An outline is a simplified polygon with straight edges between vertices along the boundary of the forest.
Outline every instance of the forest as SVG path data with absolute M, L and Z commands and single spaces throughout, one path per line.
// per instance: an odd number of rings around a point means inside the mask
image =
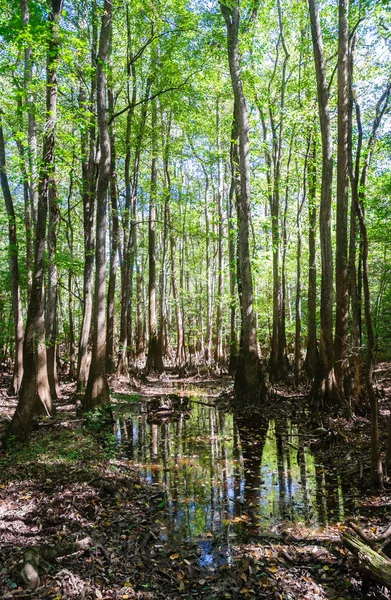
M 383 0 L 0 0 L 0 562 L 0 598 L 126 598 L 260 598 L 341 600 L 391 597 L 391 4 Z

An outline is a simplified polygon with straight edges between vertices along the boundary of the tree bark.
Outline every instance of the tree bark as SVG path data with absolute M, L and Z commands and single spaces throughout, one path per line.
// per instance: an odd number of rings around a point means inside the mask
M 156 359 L 157 355 L 157 322 L 156 299 L 156 211 L 157 189 L 158 165 L 157 124 L 157 111 L 156 102 L 153 100 L 151 125 L 152 129 L 152 154 L 151 177 L 149 214 L 148 259 L 149 257 L 149 283 L 148 287 L 149 303 L 148 323 L 149 325 L 149 337 L 148 352 L 146 364 L 146 372 L 157 369 Z
M 250 160 L 248 112 L 241 79 L 239 49 L 239 4 L 236 0 L 228 6 L 220 2 L 220 7 L 226 23 L 228 56 L 232 87 L 236 106 L 236 117 L 238 121 L 240 192 L 238 200 L 238 243 L 239 273 L 242 291 L 241 301 L 242 327 L 243 334 L 241 344 L 238 368 L 235 379 L 235 388 L 239 404 L 258 404 L 264 400 L 266 392 L 259 361 L 255 314 L 254 309 L 252 272 L 251 268 L 249 238 L 250 228 Z
M 171 133 L 171 123 L 172 115 L 170 111 L 168 117 L 166 138 L 164 146 L 164 173 L 165 177 L 164 194 L 163 217 L 162 248 L 160 283 L 159 316 L 159 325 L 156 360 L 156 370 L 160 373 L 164 371 L 165 337 L 165 332 L 167 319 L 165 307 L 166 303 L 166 269 L 167 247 L 169 207 L 171 191 L 171 182 L 169 168 L 169 160 L 170 146 L 169 142 Z
M 85 411 L 94 409 L 105 404 L 109 401 L 109 391 L 106 373 L 106 255 L 105 251 L 106 221 L 106 204 L 110 178 L 111 166 L 111 154 L 106 105 L 106 72 L 109 55 L 109 45 L 112 23 L 112 0 L 105 0 L 102 18 L 97 63 L 97 104 L 100 157 L 100 163 L 97 190 L 97 199 L 95 265 L 95 288 L 93 326 L 93 341 L 90 371 L 85 395 L 83 399 L 83 407 Z
M 83 287 L 83 314 L 78 353 L 77 376 L 77 392 L 85 390 L 88 379 L 90 359 L 89 344 L 91 329 L 93 302 L 93 291 L 95 252 L 95 228 L 96 190 L 97 169 L 96 158 L 96 120 L 95 116 L 96 90 L 96 72 L 93 68 L 91 79 L 89 106 L 86 100 L 82 81 L 80 91 L 80 106 L 83 111 L 89 111 L 90 115 L 88 131 L 81 136 L 82 171 L 82 190 L 84 233 L 84 264 Z M 91 60 L 92 66 L 95 68 L 97 47 L 97 28 L 95 0 L 92 0 L 92 37 Z
M 58 92 L 57 71 L 57 64 L 59 49 L 59 23 L 62 7 L 62 0 L 52 0 L 51 11 L 49 15 L 50 34 L 47 59 L 46 112 L 46 122 L 44 130 L 43 147 L 43 159 L 40 171 L 39 184 L 39 199 L 34 250 L 35 258 L 34 263 L 33 282 L 28 310 L 23 352 L 23 362 L 24 370 L 18 404 L 8 430 L 8 436 L 12 436 L 19 441 L 27 441 L 30 433 L 32 420 L 35 412 L 43 407 L 49 416 L 52 411 L 52 402 L 48 378 L 44 323 L 44 299 L 43 288 L 45 243 L 50 181 L 54 164 L 55 138 L 55 128 L 57 112 L 57 96 Z
M 319 367 L 318 363 L 319 359 L 317 343 L 317 325 L 316 310 L 317 292 L 316 241 L 317 208 L 316 193 L 317 174 L 316 165 L 316 142 L 314 134 L 310 143 L 310 153 L 308 159 L 308 206 L 309 228 L 308 234 L 309 240 L 308 285 L 308 314 L 307 327 L 308 333 L 306 355 L 304 366 L 305 371 L 310 378 L 314 378 L 317 372 Z
M 60 211 L 58 201 L 58 195 L 55 174 L 55 165 L 53 164 L 49 184 L 49 209 L 48 232 L 47 246 L 48 250 L 48 272 L 46 290 L 45 319 L 47 355 L 47 370 L 51 396 L 53 398 L 60 398 L 60 392 L 57 373 L 57 333 L 58 325 L 57 321 L 58 289 L 58 270 L 56 260 L 57 240 L 60 216 Z
M 322 173 L 320 211 L 320 237 L 322 270 L 321 283 L 320 332 L 320 359 L 318 371 L 314 380 L 312 395 L 314 405 L 316 409 L 323 408 L 328 401 L 331 405 L 336 405 L 336 385 L 334 371 L 333 332 L 333 264 L 331 230 L 331 209 L 332 191 L 333 157 L 332 134 L 330 118 L 329 97 L 321 29 L 320 25 L 318 0 L 309 0 L 309 7 L 317 86 L 318 104 L 322 144 Z
M 117 190 L 116 161 L 115 130 L 112 122 L 109 128 L 109 133 L 111 153 L 110 176 L 110 208 L 111 230 L 110 264 L 109 271 L 109 281 L 107 299 L 107 323 L 106 346 L 106 369 L 108 373 L 114 373 L 116 367 L 114 341 L 115 325 L 114 319 L 115 313 L 115 292 L 117 269 L 117 258 L 119 243 L 119 226 L 118 213 Z M 114 97 L 111 81 L 108 92 L 109 115 L 114 114 Z
M 234 114 L 232 126 L 230 156 L 230 165 L 231 177 L 230 188 L 228 198 L 228 241 L 229 263 L 230 301 L 230 350 L 228 371 L 230 375 L 234 375 L 236 372 L 238 357 L 238 342 L 236 316 L 236 302 L 235 293 L 237 277 L 237 255 L 236 251 L 237 239 L 237 230 L 234 218 L 234 204 L 237 205 L 237 188 L 239 180 L 239 176 L 238 169 L 239 165 L 237 124 Z
M 218 245 L 217 278 L 216 301 L 216 335 L 215 358 L 217 365 L 221 364 L 223 360 L 223 282 L 223 235 L 224 231 L 223 216 L 223 171 L 221 157 L 221 146 L 220 103 L 217 99 L 216 116 L 217 142 L 218 162 L 218 188 L 216 197 L 217 201 L 218 233 Z
M 334 356 L 336 384 L 341 392 L 343 392 L 348 360 L 348 329 L 349 307 L 348 282 L 348 195 L 349 173 L 348 164 L 349 160 L 348 143 L 349 134 L 348 74 L 349 37 L 348 22 L 349 0 L 339 0 L 339 25 L 338 48 L 338 132 L 337 173 L 337 205 L 336 228 L 336 301 L 335 324 Z
M 9 262 L 11 279 L 12 306 L 14 325 L 14 341 L 15 347 L 13 376 L 10 391 L 11 395 L 17 395 L 20 388 L 23 376 L 23 348 L 24 330 L 20 286 L 18 256 L 18 245 L 14 206 L 7 175 L 6 164 L 6 158 L 2 119 L 0 113 L 0 178 L 2 191 L 5 203 L 8 221 L 9 257 Z

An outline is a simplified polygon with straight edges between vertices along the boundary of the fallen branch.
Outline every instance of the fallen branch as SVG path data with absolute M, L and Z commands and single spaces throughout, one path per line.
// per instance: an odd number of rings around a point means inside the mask
M 40 580 L 38 568 L 60 557 L 72 554 L 76 552 L 88 550 L 93 545 L 92 539 L 88 537 L 75 542 L 65 542 L 55 546 L 43 545 L 33 546 L 26 549 L 23 556 L 23 564 L 21 576 L 24 581 L 27 588 L 35 590 L 40 586 Z
M 391 589 L 391 561 L 385 556 L 377 552 L 372 548 L 361 540 L 347 532 L 343 532 L 341 536 L 342 541 L 349 550 L 358 558 L 359 570 L 366 575 L 381 585 L 385 586 L 389 589 Z

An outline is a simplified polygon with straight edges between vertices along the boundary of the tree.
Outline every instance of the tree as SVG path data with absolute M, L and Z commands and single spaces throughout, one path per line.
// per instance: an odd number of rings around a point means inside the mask
M 334 372 L 333 333 L 333 277 L 331 229 L 331 213 L 333 162 L 333 149 L 329 102 L 329 96 L 321 28 L 320 24 L 318 0 L 309 0 L 309 6 L 312 38 L 317 85 L 318 105 L 322 145 L 322 168 L 320 214 L 320 236 L 322 272 L 321 279 L 320 329 L 319 368 L 314 381 L 313 392 L 314 399 L 318 408 L 328 402 L 335 405 L 336 385 Z
M 335 324 L 334 354 L 336 383 L 339 389 L 343 392 L 344 379 L 347 370 L 349 301 L 348 290 L 348 194 L 349 176 L 348 161 L 349 157 L 348 146 L 348 73 L 349 33 L 348 20 L 349 0 L 339 0 L 338 68 L 338 130 L 337 175 L 337 208 L 336 231 L 336 301 Z
M 83 407 L 85 411 L 94 409 L 105 404 L 109 401 L 109 391 L 106 373 L 106 254 L 105 250 L 106 224 L 106 206 L 111 170 L 111 153 L 106 104 L 107 80 L 107 73 L 112 22 L 112 0 L 105 0 L 102 18 L 97 61 L 97 100 L 100 159 L 97 189 L 96 236 L 95 257 L 95 287 L 93 329 L 93 341 L 91 363 L 86 391 L 83 400 Z
M 57 73 L 57 63 L 59 51 L 59 24 L 62 8 L 62 0 L 52 0 L 51 11 L 48 18 L 48 33 L 49 39 L 47 57 L 46 101 L 46 120 L 43 141 L 43 157 L 39 175 L 38 209 L 35 236 L 33 281 L 28 309 L 23 352 L 23 365 L 24 369 L 18 404 L 8 430 L 8 435 L 22 441 L 29 437 L 32 419 L 35 413 L 43 408 L 49 416 L 52 411 L 52 401 L 48 379 L 44 324 L 44 296 L 43 292 L 44 272 L 44 260 L 48 206 L 51 182 L 53 177 L 58 86 Z
M 10 393 L 14 395 L 18 394 L 22 382 L 23 372 L 23 345 L 24 331 L 20 285 L 18 258 L 18 245 L 14 204 L 8 180 L 6 165 L 6 155 L 2 119 L 0 113 L 0 174 L 1 186 L 6 208 L 8 220 L 9 258 L 12 292 L 12 305 L 14 324 L 15 348 L 13 378 Z
M 250 218 L 250 162 L 248 114 L 240 70 L 239 39 L 240 13 L 238 0 L 228 5 L 220 2 L 221 10 L 226 24 L 228 57 L 231 80 L 235 103 L 235 118 L 238 124 L 240 190 L 238 196 L 237 210 L 238 214 L 238 264 L 241 287 L 241 303 L 242 331 L 238 364 L 235 380 L 235 388 L 238 394 L 249 403 L 263 401 L 265 394 L 265 389 L 259 361 L 256 330 L 256 322 L 254 309 L 253 288 L 249 242 Z

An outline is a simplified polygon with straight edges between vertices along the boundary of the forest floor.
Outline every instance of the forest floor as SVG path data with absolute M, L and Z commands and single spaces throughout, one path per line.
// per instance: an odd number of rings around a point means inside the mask
M 0 598 L 68 599 L 181 599 L 198 597 L 208 600 L 248 598 L 266 598 L 286 600 L 341 600 L 369 598 L 389 598 L 388 592 L 362 582 L 355 563 L 341 544 L 338 525 L 315 537 L 295 534 L 272 541 L 254 539 L 251 543 L 238 546 L 231 561 L 209 567 L 200 564 L 197 544 L 188 541 L 178 542 L 162 541 L 159 531 L 166 509 L 164 490 L 152 486 L 116 452 L 116 440 L 107 428 L 103 428 L 94 417 L 81 418 L 76 411 L 73 385 L 64 385 L 54 420 L 41 418 L 36 422 L 29 447 L 10 449 L 0 457 Z M 343 460 L 348 445 L 354 462 L 361 461 L 364 466 L 368 463 L 368 419 L 363 417 L 351 422 L 335 420 L 333 430 L 345 432 L 343 438 L 335 436 L 335 443 L 326 444 L 325 459 Z M 24 551 L 31 546 L 59 547 L 66 542 L 91 537 L 90 548 L 40 564 L 40 584 L 34 591 L 25 590 L 21 576 Z M 370 521 L 379 527 L 388 522 L 391 509 L 391 492 L 375 497 L 363 492 L 361 506 L 369 508 Z M 131 382 L 114 380 L 110 383 L 116 393 L 154 395 L 164 383 L 157 379 Z M 391 385 L 391 365 L 383 364 L 378 367 L 378 384 L 384 398 L 381 407 L 383 434 L 385 440 Z M 6 396 L 6 377 L 0 392 L 1 434 L 16 405 L 16 399 Z M 211 380 L 202 383 L 221 389 L 229 380 Z M 279 389 L 282 403 L 289 402 L 290 390 Z

